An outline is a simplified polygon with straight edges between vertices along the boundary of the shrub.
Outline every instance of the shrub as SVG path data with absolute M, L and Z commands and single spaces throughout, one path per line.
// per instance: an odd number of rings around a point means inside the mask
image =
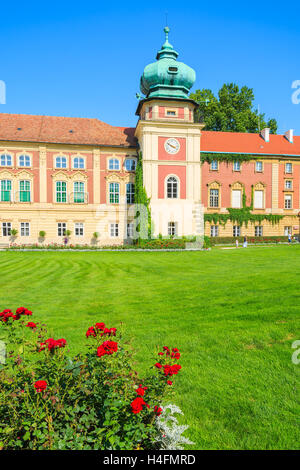
M 253 244 L 260 243 L 258 244 L 265 243 L 276 243 L 285 242 L 289 241 L 287 236 L 273 236 L 263 237 L 247 236 L 247 239 L 248 243 Z M 237 238 L 239 242 L 239 243 L 243 243 L 244 237 L 242 236 L 238 236 L 240 237 L 210 237 L 211 244 L 213 245 L 226 244 L 230 244 L 234 245 L 236 241 Z
M 177 348 L 171 349 L 165 346 L 158 354 L 160 362 L 156 362 L 144 379 L 139 378 L 132 365 L 132 352 L 127 342 L 123 340 L 122 332 L 114 328 L 107 328 L 104 323 L 97 323 L 89 327 L 86 332 L 86 348 L 74 358 L 69 358 L 66 353 L 68 344 L 64 338 L 56 339 L 49 337 L 45 325 L 31 321 L 32 311 L 20 306 L 14 314 L 9 308 L 0 313 L 0 326 L 4 331 L 4 337 L 8 347 L 7 363 L 0 368 L 0 449 L 110 449 L 115 450 L 152 449 L 167 448 L 161 419 L 164 415 L 163 403 L 172 393 L 174 378 L 180 370 L 180 353 Z

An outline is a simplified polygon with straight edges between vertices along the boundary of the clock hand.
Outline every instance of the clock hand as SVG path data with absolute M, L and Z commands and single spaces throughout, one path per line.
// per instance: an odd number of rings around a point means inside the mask
M 169 146 L 175 149 L 176 149 L 176 146 L 172 145 L 173 144 L 168 143 Z

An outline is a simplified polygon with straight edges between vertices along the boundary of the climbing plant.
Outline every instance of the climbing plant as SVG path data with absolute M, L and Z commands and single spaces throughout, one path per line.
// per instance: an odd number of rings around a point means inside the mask
M 228 153 L 217 153 L 201 152 L 200 156 L 202 165 L 206 162 L 209 164 L 211 164 L 213 160 L 217 160 L 219 162 L 224 162 L 228 164 L 231 162 L 233 163 L 233 162 L 237 161 L 241 163 L 244 162 L 248 163 L 251 161 L 256 160 L 260 157 L 257 155 L 248 154 Z
M 214 223 L 215 225 L 219 224 L 225 226 L 228 220 L 241 226 L 245 225 L 247 227 L 249 222 L 253 224 L 258 223 L 260 226 L 263 221 L 268 221 L 273 225 L 278 224 L 280 220 L 284 217 L 283 215 L 273 214 L 254 214 L 251 212 L 253 209 L 253 199 L 254 191 L 252 185 L 251 192 L 251 201 L 250 206 L 246 206 L 246 194 L 243 188 L 242 203 L 242 208 L 227 208 L 227 214 L 221 213 L 209 213 L 204 215 L 204 222 Z
M 135 203 L 143 205 L 146 207 L 148 214 L 148 225 L 147 230 L 148 234 L 148 238 L 151 238 L 151 220 L 150 199 L 147 195 L 144 185 L 143 178 L 143 169 L 142 152 L 139 151 L 137 164 L 136 168 L 135 181 Z M 140 223 L 137 226 L 137 232 L 141 231 Z M 135 218 L 139 217 L 140 213 L 138 210 Z

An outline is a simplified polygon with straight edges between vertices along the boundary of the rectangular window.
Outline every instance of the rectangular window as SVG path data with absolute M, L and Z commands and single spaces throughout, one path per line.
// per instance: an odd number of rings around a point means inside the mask
M 127 237 L 129 238 L 133 238 L 134 232 L 134 224 L 132 223 L 128 223 L 127 226 Z
M 30 202 L 31 198 L 30 191 L 30 181 L 21 181 L 19 182 L 20 196 L 20 202 Z
M 85 191 L 84 182 L 74 182 L 74 203 L 84 203 L 84 199 Z
M 65 203 L 67 200 L 67 186 L 66 182 L 63 182 L 59 181 L 57 182 L 56 183 L 56 202 L 61 203 Z
M 84 224 L 82 223 L 75 223 L 75 236 L 83 236 L 84 234 Z
M 127 184 L 126 185 L 126 196 L 127 204 L 132 204 L 134 203 L 135 189 L 135 185 L 133 183 L 129 183 Z
M 262 209 L 263 207 L 264 192 L 261 190 L 255 190 L 254 195 L 254 208 L 257 209 Z
M 285 180 L 285 189 L 292 189 L 292 180 Z
M 285 166 L 285 173 L 289 173 L 288 174 L 292 173 L 292 163 L 286 163 Z
M 210 189 L 210 199 L 209 204 L 210 202 L 210 207 L 219 207 L 219 190 L 217 189 Z
M 119 183 L 110 183 L 109 186 L 109 202 L 112 203 L 119 203 Z
M 177 234 L 177 230 L 176 226 L 177 226 L 176 222 L 169 222 L 168 225 L 168 235 L 171 236 L 175 236 Z
M 210 229 L 211 235 L 211 237 L 218 237 L 219 235 L 219 226 L 213 225 L 211 225 L 211 231 Z
M 285 226 L 284 229 L 284 234 L 285 236 L 292 235 L 292 227 L 290 226 Z
M 119 224 L 117 223 L 111 223 L 110 226 L 110 236 L 113 237 L 118 237 L 119 233 Z
M 168 110 L 167 113 L 168 116 L 176 116 L 176 112 L 174 111 L 172 111 Z
M 234 161 L 233 166 L 233 170 L 236 171 L 240 171 L 240 162 L 238 161 Z
M 255 235 L 256 237 L 260 237 L 263 236 L 263 227 L 261 226 L 255 226 Z
M 261 161 L 257 161 L 256 164 L 256 172 L 262 172 L 263 170 L 263 163 Z
M 11 180 L 1 180 L 1 187 L 0 198 L 1 202 L 10 202 L 11 200 L 11 191 L 12 187 L 11 184 Z
M 29 236 L 30 234 L 30 223 L 28 222 L 23 222 L 20 224 L 20 228 L 21 236 Z
M 2 225 L 2 236 L 10 236 L 11 234 L 11 223 L 9 222 L 3 222 Z
M 216 170 L 214 171 L 218 170 L 218 161 L 216 160 L 212 160 L 210 167 L 211 170 Z
M 241 234 L 240 226 L 235 226 L 237 225 L 233 226 L 233 236 L 236 237 L 240 236 Z
M 58 236 L 64 236 L 66 234 L 66 230 L 67 228 L 66 223 L 62 222 L 61 222 L 59 223 L 58 224 Z
M 287 209 L 292 209 L 292 195 L 285 195 L 284 200 L 284 208 Z
M 241 208 L 241 190 L 232 190 L 232 208 Z

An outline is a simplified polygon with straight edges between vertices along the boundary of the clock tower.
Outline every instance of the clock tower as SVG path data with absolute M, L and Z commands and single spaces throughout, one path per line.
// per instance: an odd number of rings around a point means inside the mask
M 195 71 L 183 63 L 177 61 L 178 54 L 168 40 L 169 28 L 165 26 L 164 30 L 166 38 L 161 50 L 157 54 L 157 61 L 146 66 L 141 79 L 140 88 L 145 97 L 139 102 L 136 114 L 139 118 L 135 134 L 138 140 L 143 160 L 143 166 L 144 184 L 147 194 L 150 199 L 151 215 L 154 222 L 154 235 L 191 235 L 200 234 L 197 228 L 201 222 L 201 183 L 200 140 L 203 124 L 194 123 L 194 113 L 197 103 L 190 99 L 188 94 L 196 79 Z

